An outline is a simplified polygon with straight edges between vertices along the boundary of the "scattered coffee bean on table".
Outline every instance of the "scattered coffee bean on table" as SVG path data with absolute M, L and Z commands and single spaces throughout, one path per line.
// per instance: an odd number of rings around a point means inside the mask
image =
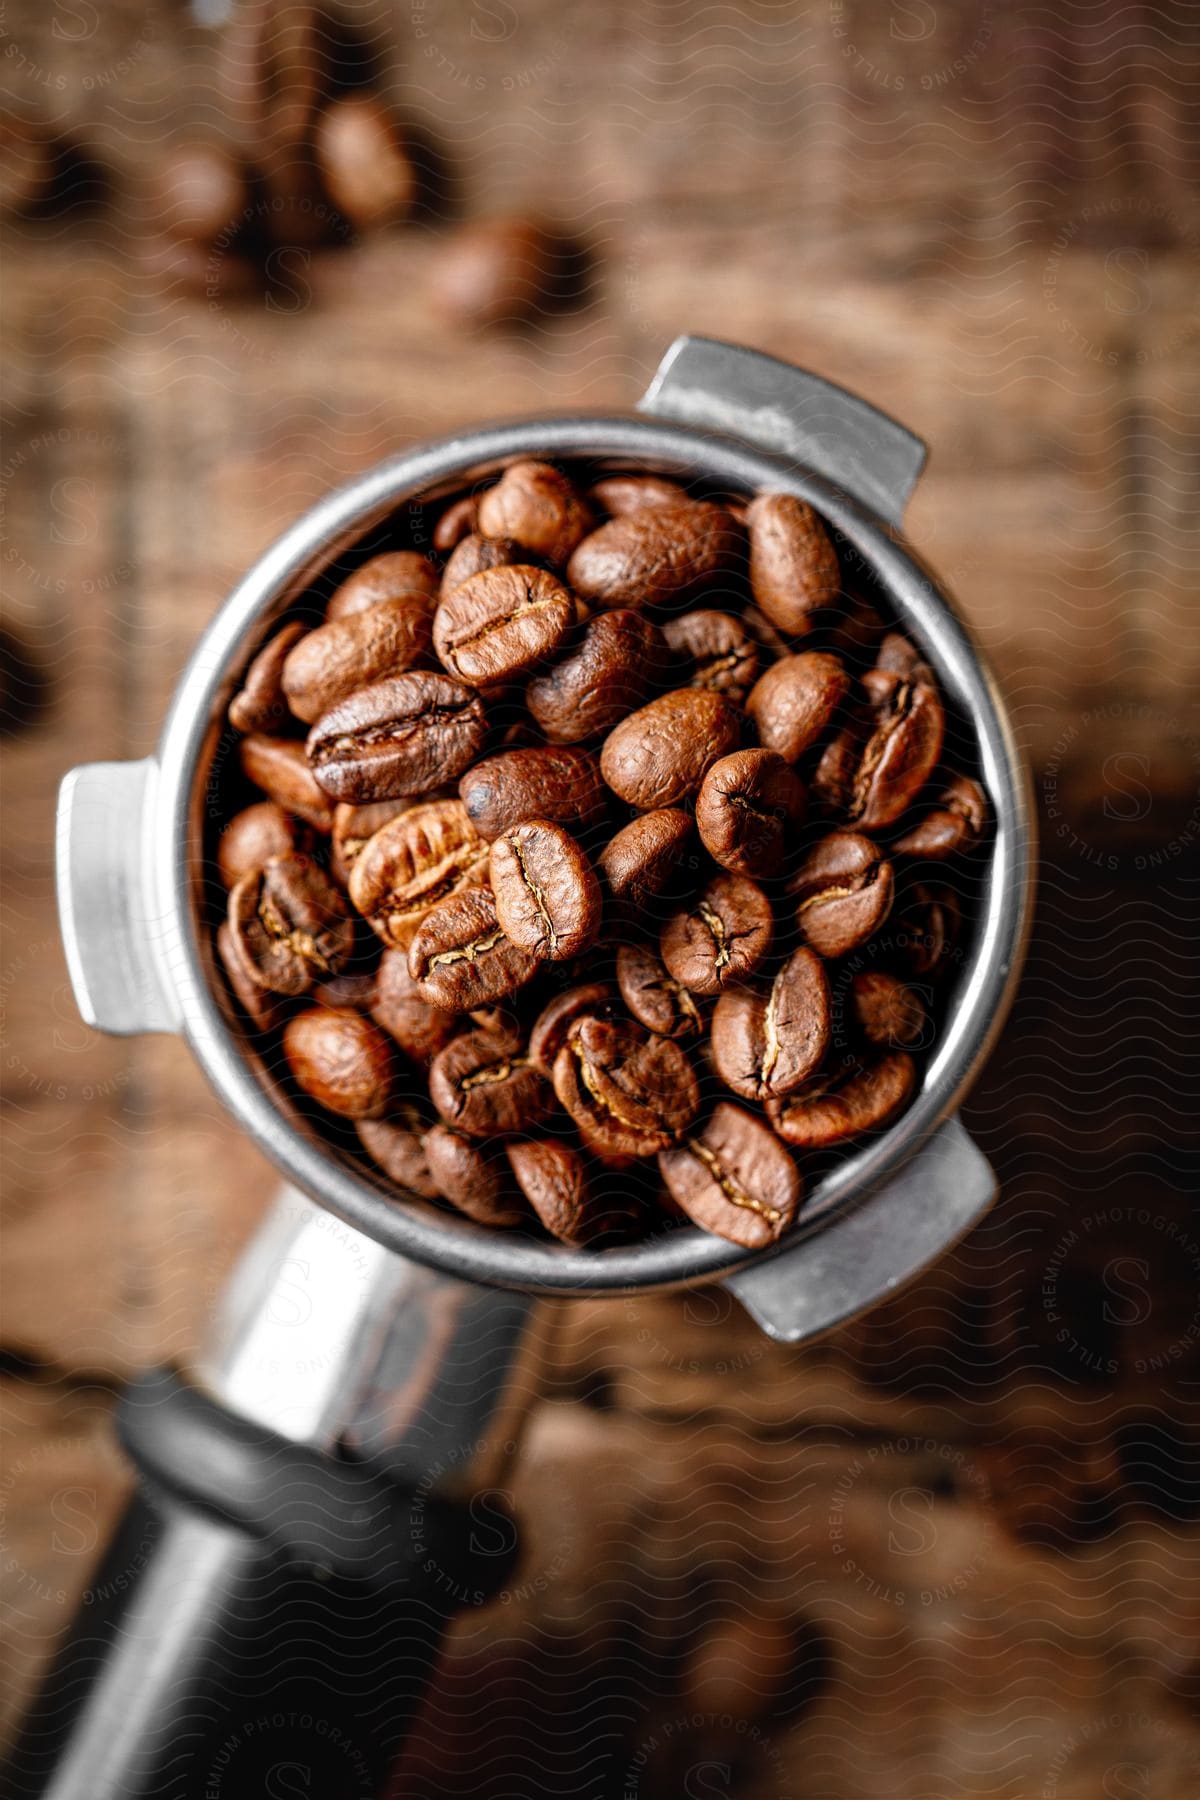
M 846 592 L 836 542 L 813 508 L 794 494 L 711 495 L 660 474 L 519 459 L 468 493 L 406 503 L 398 541 L 342 563 L 340 581 L 299 599 L 249 658 L 227 717 L 239 744 L 212 779 L 216 965 L 263 1065 L 330 1119 L 331 1155 L 349 1139 L 399 1205 L 454 1208 L 487 1229 L 522 1230 L 590 1251 L 689 1222 L 749 1251 L 774 1244 L 804 1211 L 804 1180 L 862 1135 L 891 1125 L 915 1094 L 970 919 L 972 853 L 987 836 L 988 806 L 963 722 L 947 707 L 926 657 L 862 584 Z

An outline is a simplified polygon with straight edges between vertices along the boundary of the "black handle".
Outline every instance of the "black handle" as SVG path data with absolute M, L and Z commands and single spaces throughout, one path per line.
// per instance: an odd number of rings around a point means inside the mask
M 449 1621 L 465 1594 L 481 1594 L 464 1520 L 450 1507 L 431 1512 L 365 1465 L 322 1456 L 238 1420 L 167 1372 L 138 1382 L 122 1406 L 123 1437 L 153 1481 L 128 1514 L 93 1590 L 108 1601 L 84 1610 L 28 1721 L 2 1791 L 30 1800 L 236 1800 L 245 1795 L 373 1797 L 381 1790 L 403 1742 Z M 509 1569 L 490 1560 L 487 1586 Z

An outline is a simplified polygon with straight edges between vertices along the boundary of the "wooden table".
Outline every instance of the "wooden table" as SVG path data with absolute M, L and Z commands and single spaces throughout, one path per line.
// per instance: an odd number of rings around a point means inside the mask
M 15 100 L 74 136 L 109 172 L 102 206 L 9 227 L 6 260 L 7 373 L 2 457 L 4 616 L 47 677 L 44 708 L 6 744 L 2 1084 L 6 1176 L 2 1514 L 10 1713 L 17 1711 L 83 1589 L 128 1481 L 108 1428 L 112 1392 L 133 1369 L 195 1350 L 224 1273 L 270 1191 L 269 1169 L 226 1121 L 179 1043 L 99 1038 L 74 1014 L 53 909 L 55 784 L 73 762 L 148 752 L 187 650 L 238 572 L 311 500 L 391 449 L 491 416 L 630 405 L 678 331 L 725 336 L 797 361 L 863 393 L 928 439 L 933 459 L 911 510 L 911 535 L 952 586 L 1009 695 L 1042 810 L 1040 925 L 1018 1009 L 969 1116 L 1005 1181 L 1001 1205 L 974 1235 L 901 1299 L 806 1351 L 769 1346 L 732 1306 L 703 1297 L 563 1307 L 561 1374 L 534 1417 L 516 1491 L 538 1561 L 517 1603 L 472 1617 L 457 1635 L 406 1793 L 501 1794 L 520 1759 L 558 1755 L 539 1703 L 555 1670 L 654 1666 L 572 1741 L 576 1771 L 599 1745 L 613 1791 L 686 1791 L 685 1778 L 749 1796 L 1083 1800 L 1100 1792 L 1181 1797 L 1200 1788 L 1200 1431 L 1194 926 L 1200 855 L 1196 482 L 1200 470 L 1198 20 L 1187 2 L 1066 9 L 826 0 L 695 9 L 666 0 L 470 5 L 467 0 L 367 0 L 343 9 L 373 43 L 395 108 L 441 147 L 467 215 L 518 205 L 557 218 L 591 246 L 596 279 L 587 303 L 526 332 L 465 337 L 440 318 L 429 281 L 444 226 L 435 219 L 295 261 L 290 298 L 234 303 L 168 292 L 144 273 L 135 194 L 163 141 L 217 106 L 212 43 L 177 5 L 5 8 L 1 70 Z M 693 1647 L 722 1618 L 751 1637 L 706 1675 Z M 788 1675 L 771 1676 L 771 1632 L 782 1624 L 804 1647 Z M 479 1705 L 479 1677 L 503 1666 L 504 1730 Z

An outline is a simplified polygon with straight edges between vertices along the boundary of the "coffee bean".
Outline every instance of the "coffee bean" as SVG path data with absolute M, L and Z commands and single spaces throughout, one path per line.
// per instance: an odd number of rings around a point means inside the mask
M 622 944 L 617 951 L 617 979 L 622 999 L 634 1018 L 652 1032 L 679 1040 L 697 1037 L 703 1033 L 705 1021 L 699 1006 L 689 991 L 671 976 L 656 953 L 647 946 L 639 944 Z
M 499 924 L 512 942 L 533 956 L 553 962 L 567 961 L 588 947 L 600 932 L 602 908 L 599 884 L 579 844 L 560 826 L 541 819 L 529 820 L 510 828 L 492 842 L 489 872 Z
M 480 696 L 441 673 L 410 671 L 364 688 L 342 701 L 321 718 L 309 734 L 306 751 L 318 783 L 334 799 L 358 803 L 422 794 L 459 774 L 480 751 L 488 728 Z
M 672 1040 L 647 1033 L 638 1025 L 585 1015 L 574 1022 L 554 1062 L 554 1090 L 575 1123 L 585 1144 L 598 1154 L 621 1158 L 649 1156 L 666 1147 L 688 1127 L 700 1107 L 697 1080 L 685 1055 Z
M 577 647 L 530 680 L 525 693 L 528 709 L 544 737 L 551 743 L 578 743 L 609 731 L 637 707 L 660 677 L 667 655 L 661 635 L 647 618 L 626 608 L 597 615 L 587 623 Z
M 809 782 L 809 800 L 811 809 L 833 821 L 845 821 L 849 815 L 853 786 L 869 731 L 868 719 L 864 709 L 856 706 L 833 731 L 821 750 Z
M 342 895 L 310 857 L 298 853 L 272 859 L 262 868 L 246 874 L 230 893 L 228 920 L 242 964 L 261 985 L 277 993 L 294 996 L 307 993 L 317 978 L 338 973 L 352 954 L 355 928 Z
M 430 1201 L 439 1197 L 440 1191 L 433 1177 L 424 1148 L 424 1125 L 417 1110 L 406 1103 L 393 1101 L 391 1111 L 383 1118 L 357 1121 L 358 1136 L 366 1152 L 384 1173 L 403 1190 Z
M 770 749 L 745 749 L 719 759 L 706 773 L 696 803 L 696 822 L 701 841 L 715 861 L 733 872 L 762 877 L 775 874 L 794 838 L 805 811 L 805 792 L 789 763 Z
M 544 1119 L 554 1103 L 550 1084 L 533 1068 L 517 1037 L 476 1030 L 461 1034 L 446 1045 L 432 1061 L 429 1078 L 430 1097 L 445 1122 L 470 1138 L 488 1139 L 525 1133 Z
M 286 1015 L 286 1006 L 283 998 L 260 984 L 255 973 L 244 961 L 238 946 L 238 941 L 228 921 L 223 921 L 216 932 L 216 945 L 220 959 L 235 998 L 254 1029 L 260 1032 L 271 1030 L 279 1024 Z
M 564 285 L 565 245 L 536 221 L 514 215 L 465 222 L 443 242 L 434 270 L 433 289 L 440 310 L 458 325 L 473 328 L 519 324 L 538 317 L 562 300 Z
M 694 1223 L 745 1249 L 760 1249 L 778 1240 L 793 1222 L 800 1202 L 803 1184 L 791 1156 L 762 1120 L 727 1101 L 721 1101 L 702 1130 L 687 1136 L 681 1145 L 661 1151 L 657 1162 L 672 1197 Z
M 663 477 L 619 475 L 603 477 L 588 490 L 588 497 L 597 509 L 612 518 L 624 517 L 650 506 L 677 506 L 687 504 L 690 498 L 685 489 L 678 484 Z
M 863 595 L 851 592 L 844 595 L 838 613 L 825 632 L 825 643 L 830 652 L 857 664 L 874 657 L 886 630 L 885 623 L 877 608 Z
M 494 1228 L 516 1227 L 528 1222 L 528 1210 L 514 1184 L 509 1165 L 500 1144 L 485 1147 L 475 1143 L 445 1125 L 437 1123 L 424 1136 L 424 1148 L 430 1171 L 440 1194 L 477 1223 Z
M 541 569 L 519 564 L 490 568 L 468 578 L 443 597 L 434 618 L 433 639 L 438 657 L 448 672 L 472 686 L 489 686 L 522 675 L 551 656 L 563 642 L 575 621 L 575 601 L 553 577 Z
M 198 141 L 171 146 L 154 161 L 146 196 L 146 225 L 176 239 L 206 248 L 220 241 L 227 248 L 249 208 L 250 198 L 245 171 L 236 158 L 216 142 Z
M 879 668 L 867 672 L 862 679 L 872 708 L 874 727 L 865 747 L 852 784 L 848 813 L 850 821 L 866 831 L 882 830 L 896 821 L 921 791 L 941 756 L 944 733 L 944 712 L 941 700 L 924 665 L 918 665 L 910 676 Z
M 307 629 L 302 623 L 294 622 L 283 627 L 256 656 L 247 670 L 242 689 L 230 703 L 228 717 L 235 729 L 244 733 L 278 731 L 288 720 L 289 710 L 282 679 L 285 664 L 291 649 L 306 637 Z
M 371 1011 L 375 992 L 375 970 L 348 970 L 316 983 L 311 991 L 312 997 L 317 1004 L 337 1010 L 351 1009 L 366 1013 Z
M 439 517 L 433 529 L 432 538 L 433 547 L 440 552 L 450 551 L 465 537 L 476 530 L 478 507 L 478 495 L 468 494 L 450 502 Z
M 345 94 L 329 102 L 317 116 L 314 137 L 315 158 L 326 191 L 339 212 L 359 231 L 369 231 L 406 217 L 417 194 L 417 178 L 400 133 L 386 106 L 376 96 L 362 92 Z
M 389 600 L 406 600 L 415 605 L 426 604 L 426 610 L 432 611 L 432 602 L 439 593 L 440 578 L 438 570 L 428 557 L 416 551 L 408 550 L 380 554 L 365 562 L 336 589 L 326 609 L 326 622 L 337 622 Z
M 473 576 L 497 568 L 527 562 L 527 553 L 511 538 L 488 538 L 473 532 L 460 540 L 448 558 L 443 572 L 440 591 L 443 598 Z
M 408 947 L 417 927 L 433 905 L 454 894 L 483 885 L 487 879 L 489 847 L 471 823 L 460 800 L 441 800 L 413 806 L 378 830 L 358 855 L 350 874 L 350 897 L 355 907 L 387 945 Z
M 306 757 L 304 745 L 297 740 L 252 733 L 242 739 L 239 746 L 239 759 L 245 775 L 287 812 L 297 816 L 321 832 L 330 832 L 333 821 L 333 801 L 317 781 Z
M 387 1105 L 392 1082 L 392 1056 L 388 1040 L 371 1021 L 355 1011 L 314 1008 L 293 1016 L 284 1027 L 283 1046 L 289 1069 L 300 1087 L 329 1111 L 355 1120 L 381 1117 Z
M 529 980 L 537 969 L 537 960 L 511 942 L 498 924 L 494 898 L 487 888 L 457 893 L 433 907 L 418 925 L 409 949 L 409 969 L 427 1003 L 461 1013 L 505 998 Z
M 709 502 L 690 501 L 675 506 L 649 506 L 610 520 L 582 539 L 567 565 L 567 583 L 574 592 L 591 605 L 602 608 L 637 608 L 679 603 L 734 572 L 743 549 L 744 535 L 726 510 Z
M 841 586 L 837 553 L 825 529 L 810 506 L 792 494 L 759 495 L 747 509 L 750 545 L 750 583 L 758 606 L 771 622 L 792 636 L 800 636 L 811 628 L 814 614 L 835 604 Z
M 757 729 L 760 743 L 794 764 L 826 731 L 850 689 L 850 679 L 838 657 L 815 651 L 786 656 L 769 667 L 755 684 L 746 702 L 746 710 Z
M 693 821 L 687 813 L 673 807 L 646 812 L 616 833 L 597 859 L 610 896 L 623 916 L 635 919 L 649 903 L 667 894 L 676 886 L 682 861 L 693 831 Z
M 987 823 L 987 803 L 981 785 L 965 775 L 953 775 L 919 822 L 893 841 L 892 854 L 924 859 L 942 859 L 977 848 Z
M 531 1063 L 546 1078 L 552 1077 L 554 1062 L 572 1024 L 585 1015 L 607 1018 L 612 1015 L 614 998 L 610 987 L 606 983 L 593 982 L 579 985 L 563 992 L 549 1001 L 538 1016 L 530 1032 L 528 1052 Z
M 962 926 L 961 906 L 953 890 L 945 886 L 916 883 L 907 889 L 897 906 L 893 929 L 907 973 L 936 982 L 945 976 L 954 965 Z
M 287 656 L 282 675 L 283 690 L 293 714 L 310 725 L 357 689 L 412 668 L 426 656 L 431 643 L 431 621 L 424 606 L 401 599 L 384 602 L 308 632 Z
M 376 976 L 370 1011 L 375 1021 L 394 1041 L 409 1060 L 421 1066 L 427 1065 L 462 1028 L 459 1014 L 431 1006 L 424 1000 L 408 969 L 406 951 L 390 949 L 383 953 Z
M 573 1146 L 551 1139 L 508 1143 L 505 1147 L 509 1163 L 518 1185 L 544 1227 L 551 1235 L 572 1246 L 581 1247 L 594 1239 L 601 1220 L 596 1219 L 585 1157 Z
M 754 881 L 740 875 L 720 874 L 708 882 L 694 903 L 670 916 L 660 938 L 662 957 L 670 974 L 694 994 L 713 995 L 748 978 L 758 969 L 769 951 L 773 933 L 773 917 L 769 901 Z
M 334 808 L 330 863 L 332 873 L 343 886 L 347 885 L 355 862 L 374 834 L 387 824 L 419 803 L 411 800 L 399 798 L 358 806 L 342 802 Z
M 737 990 L 721 994 L 714 1011 L 712 1029 L 713 1059 L 720 1078 L 740 1097 L 760 1103 L 792 1093 L 815 1071 L 826 1053 L 830 1040 L 831 996 L 824 966 L 816 953 L 802 945 L 786 959 L 766 991 Z
M 819 841 L 807 854 L 788 884 L 788 891 L 797 901 L 796 924 L 807 942 L 824 957 L 839 958 L 862 944 L 880 928 L 891 909 L 894 887 L 892 865 L 874 841 L 856 832 L 834 832 Z
M 226 826 L 218 841 L 216 856 L 221 879 L 227 888 L 232 888 L 242 876 L 265 865 L 272 857 L 285 856 L 294 851 L 308 852 L 311 848 L 313 837 L 311 830 L 273 801 L 261 801 L 243 809 Z
M 664 622 L 662 634 L 669 648 L 685 661 L 688 684 L 720 693 L 734 705 L 743 705 L 755 681 L 759 658 L 758 647 L 742 621 L 728 613 L 712 610 L 696 610 Z
M 711 764 L 737 747 L 740 735 L 739 715 L 722 696 L 703 689 L 684 688 L 667 692 L 630 715 L 610 732 L 601 750 L 600 769 L 606 784 L 626 803 L 643 811 L 671 807 L 697 790 Z
M 854 974 L 851 986 L 851 1001 L 857 1026 L 868 1043 L 879 1048 L 912 1048 L 920 1044 L 926 1024 L 925 1008 L 918 994 L 895 976 L 883 970 L 867 969 Z
M 532 554 L 558 566 L 565 565 L 578 543 L 591 528 L 592 514 L 566 475 L 548 463 L 522 460 L 506 470 L 498 483 L 479 498 L 478 529 L 486 536 L 496 538 L 510 537 Z
M 501 751 L 476 763 L 460 780 L 458 791 L 473 825 L 489 841 L 527 818 L 542 818 L 581 831 L 604 815 L 606 798 L 595 756 L 579 747 L 557 748 L 524 748 Z
M 916 1071 L 912 1057 L 902 1050 L 880 1055 L 864 1066 L 851 1065 L 828 1079 L 818 1077 L 787 1099 L 768 1102 L 768 1116 L 779 1135 L 792 1146 L 812 1150 L 826 1149 L 887 1123 L 909 1100 L 915 1087 Z

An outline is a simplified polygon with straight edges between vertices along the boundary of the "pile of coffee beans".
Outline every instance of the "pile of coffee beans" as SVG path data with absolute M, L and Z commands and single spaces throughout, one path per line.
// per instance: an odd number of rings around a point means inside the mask
M 323 602 L 303 601 L 254 658 L 229 709 L 246 800 L 220 833 L 216 862 L 229 899 L 215 937 L 230 987 L 248 1026 L 282 1051 L 288 1079 L 335 1121 L 352 1121 L 359 1145 L 410 1201 L 447 1202 L 488 1226 L 541 1228 L 570 1245 L 602 1245 L 685 1218 L 748 1249 L 778 1240 L 802 1206 L 802 1168 L 895 1118 L 913 1094 L 963 920 L 954 885 L 928 876 L 978 844 L 987 824 L 984 792 L 958 762 L 971 752 L 917 647 L 887 623 L 860 569 L 844 568 L 826 526 L 798 496 L 700 496 L 659 475 L 574 469 L 523 459 L 478 491 L 405 511 L 410 546 L 366 555 Z

